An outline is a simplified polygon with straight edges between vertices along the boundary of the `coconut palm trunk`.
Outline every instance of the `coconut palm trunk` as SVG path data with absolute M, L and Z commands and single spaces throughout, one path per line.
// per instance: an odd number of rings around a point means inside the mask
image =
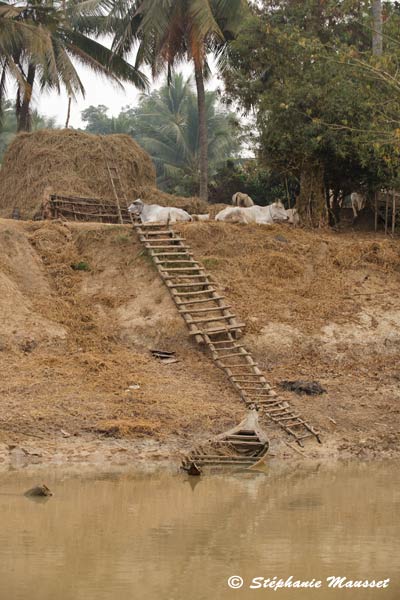
M 383 34 L 382 36 L 383 28 L 382 3 L 381 0 L 373 0 L 372 8 L 373 24 L 373 29 L 372 50 L 373 54 L 378 56 L 382 55 L 383 51 Z
M 30 105 L 32 97 L 33 86 L 35 78 L 36 72 L 36 67 L 31 62 L 28 67 L 28 68 L 24 92 L 22 101 L 19 108 L 17 112 L 18 124 L 18 132 L 31 130 L 31 120 Z
M 197 92 L 198 113 L 199 127 L 199 194 L 201 198 L 207 201 L 208 199 L 208 138 L 206 112 L 206 100 L 204 84 L 204 79 L 202 66 L 195 63 L 195 77 Z

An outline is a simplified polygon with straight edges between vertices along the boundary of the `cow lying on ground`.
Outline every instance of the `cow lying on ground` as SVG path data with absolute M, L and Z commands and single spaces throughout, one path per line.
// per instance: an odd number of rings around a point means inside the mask
M 265 206 L 261 206 L 255 205 L 251 207 L 227 207 L 218 213 L 215 218 L 216 221 L 221 221 L 241 223 L 271 224 L 275 222 L 284 222 L 290 220 L 283 205 L 279 202 Z
M 172 207 L 165 207 L 157 205 L 150 205 L 144 204 L 140 199 L 137 199 L 128 207 L 128 211 L 135 216 L 141 218 L 143 223 L 155 222 L 160 223 L 165 223 L 188 222 L 193 220 L 190 214 L 183 209 Z
M 210 215 L 209 213 L 207 214 L 193 214 L 192 216 L 192 220 L 195 221 L 207 221 L 210 219 Z
M 300 218 L 297 209 L 293 208 L 295 209 L 286 209 L 286 213 L 288 217 L 288 223 L 295 225 L 299 225 L 300 221 Z
M 241 207 L 249 207 L 254 206 L 254 203 L 250 196 L 246 194 L 240 192 L 236 192 L 232 197 L 232 203 L 234 206 Z

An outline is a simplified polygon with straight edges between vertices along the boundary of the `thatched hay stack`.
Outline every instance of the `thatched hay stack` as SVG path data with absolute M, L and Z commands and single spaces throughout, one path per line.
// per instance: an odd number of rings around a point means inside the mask
M 10 217 L 14 206 L 19 209 L 22 218 L 32 218 L 40 209 L 42 203 L 50 193 L 64 195 L 108 200 L 114 202 L 113 192 L 106 165 L 106 158 L 118 167 L 122 183 L 128 200 L 132 201 L 139 197 L 145 200 L 167 205 L 193 205 L 193 212 L 200 211 L 200 205 L 195 199 L 179 198 L 160 192 L 156 189 L 156 179 L 155 168 L 149 155 L 129 135 L 115 135 L 101 136 L 70 130 L 41 130 L 36 132 L 18 134 L 5 153 L 0 173 L 0 217 Z

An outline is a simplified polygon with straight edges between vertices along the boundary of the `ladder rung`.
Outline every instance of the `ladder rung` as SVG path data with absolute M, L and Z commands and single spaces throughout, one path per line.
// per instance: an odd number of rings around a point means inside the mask
M 246 391 L 254 390 L 259 392 L 263 392 L 267 391 L 269 392 L 271 388 L 269 387 L 262 387 L 250 386 L 242 385 L 242 388 Z M 257 384 L 261 386 L 265 386 L 266 384 L 262 382 L 252 382 L 253 384 Z
M 178 267 L 176 268 L 166 268 L 164 269 L 160 268 L 160 271 L 163 273 L 176 272 L 184 272 L 201 271 L 202 269 L 198 267 Z
M 208 302 L 221 300 L 226 298 L 223 296 L 218 296 L 205 299 L 193 300 L 185 301 L 180 298 L 179 295 L 175 295 L 175 297 L 179 298 L 182 304 L 187 305 L 191 305 L 199 303 L 206 303 Z
M 172 280 L 179 279 L 193 279 L 198 278 L 207 279 L 207 275 L 206 274 L 202 275 L 201 274 L 197 275 L 178 275 L 164 276 L 163 274 L 163 278 L 170 281 Z
M 249 402 L 250 404 L 252 403 L 261 404 L 265 410 L 270 406 L 273 406 L 277 404 L 277 402 L 281 402 L 279 401 L 275 401 L 268 398 L 262 398 L 255 401 Z
M 168 229 L 166 230 L 160 230 L 152 232 L 153 231 L 147 231 L 143 234 L 146 235 L 154 235 L 169 234 L 174 235 L 174 233 L 172 230 Z M 152 241 L 154 240 L 149 240 Z
M 230 307 L 231 306 L 228 305 L 221 307 L 215 307 L 199 309 L 193 309 L 189 310 L 185 309 L 179 309 L 178 307 L 179 312 L 183 314 L 190 314 L 205 313 L 213 311 L 224 310 L 226 310 L 230 308 Z
M 156 254 L 157 253 L 151 253 L 154 258 L 157 258 L 161 256 L 185 256 L 187 255 L 192 256 L 192 253 L 183 251 L 184 252 L 160 252 Z M 181 248 L 177 247 L 178 250 L 181 250 Z M 167 247 L 170 248 L 170 246 Z
M 244 324 L 239 324 L 237 325 L 226 325 L 225 327 L 213 329 L 204 330 L 204 331 L 199 330 L 196 332 L 190 332 L 190 335 L 200 335 L 204 334 L 206 335 L 223 333 L 228 331 L 232 331 L 244 328 Z M 191 322 L 190 325 L 192 324 Z
M 270 418 L 276 423 L 279 423 L 280 419 L 289 413 L 286 411 L 281 411 L 280 413 L 272 414 L 274 415 L 269 414 Z
M 185 287 L 183 288 L 190 287 L 210 286 L 213 285 L 208 282 L 188 283 L 173 283 L 169 280 L 167 280 L 167 284 L 169 288 Z M 202 291 L 209 292 L 216 292 L 215 288 L 208 290 L 201 290 L 197 293 L 199 293 Z
M 168 241 L 173 242 L 181 241 L 185 241 L 186 238 L 178 237 L 173 237 L 169 238 L 160 238 L 151 240 L 147 239 L 141 240 L 146 243 L 155 242 L 164 242 Z M 153 248 L 157 246 L 155 246 L 150 246 L 150 248 Z
M 177 248 L 175 249 L 183 250 L 190 247 L 186 247 L 183 245 L 165 245 L 149 246 L 146 241 L 145 245 L 146 249 L 150 250 L 159 249 L 172 249 Z M 176 241 L 175 238 L 172 238 L 171 241 Z
M 283 421 L 297 420 L 300 416 L 300 414 L 293 414 L 293 415 L 285 417 L 283 417 L 279 420 Z
M 249 380 L 245 378 L 237 378 L 231 377 L 230 379 L 233 381 L 235 381 L 243 383 L 256 383 L 252 380 Z M 263 377 L 263 376 L 255 374 L 246 374 L 247 377 Z
M 198 261 L 191 259 L 176 259 L 176 260 L 169 258 L 166 259 L 162 258 L 158 258 L 158 255 L 155 255 L 153 258 L 157 259 L 158 264 L 186 264 L 199 265 Z
M 243 352 L 239 352 L 235 353 L 227 354 L 220 355 L 220 358 L 224 359 L 227 358 L 239 356 L 247 357 L 245 356 L 251 356 L 249 352 L 245 351 Z
M 214 293 L 216 290 L 212 289 L 210 290 L 201 290 L 189 292 L 179 292 L 175 294 L 174 295 L 173 293 L 174 297 L 178 297 L 181 299 L 182 303 L 186 302 L 180 297 L 185 296 L 189 296 L 191 297 L 195 295 L 202 294 L 210 293 Z M 168 287 L 173 288 L 174 286 L 172 283 L 170 286 L 170 282 L 167 282 Z M 197 286 L 202 284 L 188 284 L 188 286 L 196 285 Z M 212 300 L 215 298 L 210 298 L 206 300 L 208 301 Z
M 233 350 L 236 348 L 234 347 L 223 347 L 219 346 L 217 347 L 213 347 L 215 348 L 211 350 L 212 352 L 217 353 L 221 351 Z
M 236 316 L 232 314 L 229 315 L 223 315 L 215 317 L 210 318 L 198 319 L 191 321 L 192 324 L 205 323 L 210 322 L 214 322 L 226 320 L 230 320 Z

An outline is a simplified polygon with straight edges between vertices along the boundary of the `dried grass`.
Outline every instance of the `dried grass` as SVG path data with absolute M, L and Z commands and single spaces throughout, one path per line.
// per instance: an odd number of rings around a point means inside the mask
M 355 268 L 361 265 L 376 265 L 388 273 L 392 271 L 400 271 L 400 249 L 397 244 L 393 244 L 390 240 L 378 241 L 360 241 L 351 246 L 346 246 L 339 249 L 334 258 L 334 264 L 342 268 Z
M 347 236 L 339 236 L 329 232 L 314 232 L 285 225 L 263 226 L 207 222 L 178 227 L 184 234 L 197 257 L 203 262 L 233 304 L 238 315 L 248 315 L 251 309 L 251 318 L 246 320 L 248 332 L 259 332 L 263 322 L 285 323 L 300 330 L 312 332 L 329 322 L 352 322 L 356 314 L 354 302 L 344 302 L 343 298 L 353 293 L 353 284 L 362 280 L 365 269 L 377 275 L 400 272 L 400 249 L 397 242 L 385 239 L 376 240 Z
M 10 217 L 14 207 L 19 208 L 22 218 L 32 218 L 39 212 L 42 202 L 52 193 L 62 195 L 107 200 L 114 204 L 114 197 L 106 162 L 117 165 L 125 194 L 130 202 L 140 197 L 148 203 L 152 202 L 167 206 L 173 205 L 187 210 L 192 213 L 207 213 L 208 204 L 197 198 L 183 198 L 170 195 L 157 190 L 155 168 L 149 155 L 129 135 L 113 135 L 101 136 L 70 130 L 41 130 L 31 133 L 22 133 L 17 136 L 7 149 L 1 169 L 0 216 Z
M 101 421 L 96 424 L 94 428 L 97 432 L 110 436 L 118 438 L 133 436 L 137 437 L 144 436 L 154 436 L 160 433 L 162 428 L 161 422 L 147 419 L 140 418 L 138 419 L 116 419 Z

